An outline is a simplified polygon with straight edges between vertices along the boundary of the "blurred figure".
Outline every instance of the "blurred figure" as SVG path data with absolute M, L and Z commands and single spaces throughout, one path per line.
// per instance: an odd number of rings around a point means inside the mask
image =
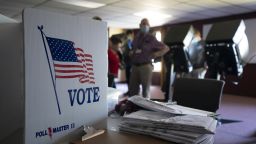
M 119 53 L 119 48 L 121 47 L 122 43 L 121 39 L 115 36 L 112 36 L 109 41 L 108 56 L 108 87 L 111 87 L 116 88 L 115 82 L 114 79 L 115 78 L 118 76 L 118 70 L 120 66 L 120 57 L 118 53 Z
M 193 67 L 193 70 L 189 73 L 183 75 L 183 77 L 200 78 L 204 78 L 204 75 L 206 71 L 206 66 L 204 50 L 204 41 L 202 40 L 201 33 L 197 30 L 195 30 L 195 33 L 191 43 L 188 49 L 188 53 L 190 61 Z
M 166 93 L 165 94 L 164 97 L 165 95 L 164 101 L 167 102 L 169 100 L 170 86 L 172 82 L 171 80 L 171 76 L 174 75 L 175 75 L 174 72 L 171 73 L 172 70 L 171 70 L 173 62 L 173 58 L 171 52 L 172 51 L 168 51 L 163 57 L 164 63 L 166 69 L 164 81 L 163 82 L 162 91 Z
M 139 94 L 140 86 L 141 83 L 142 87 L 142 93 L 143 97 L 148 97 L 150 85 L 151 85 L 152 73 L 153 67 L 152 63 L 152 59 L 159 57 L 165 54 L 170 49 L 166 45 L 160 42 L 153 36 L 149 33 L 150 27 L 149 20 L 145 18 L 141 20 L 140 25 L 140 30 L 134 39 L 132 46 L 131 57 L 132 61 L 131 78 L 130 76 L 129 90 L 130 96 L 137 95 Z
M 124 49 L 123 56 L 125 65 L 126 81 L 128 87 L 128 91 L 123 95 L 129 95 L 129 83 L 131 70 L 131 66 L 132 66 L 130 54 L 132 49 L 132 43 L 134 36 L 134 34 L 132 30 L 127 30 L 126 33 L 126 41 L 124 45 Z
M 163 85 L 162 89 L 165 93 L 165 97 L 164 101 L 168 101 L 170 97 L 171 99 L 172 93 L 172 86 L 174 83 L 176 78 L 182 77 L 193 78 L 204 78 L 204 75 L 206 71 L 206 67 L 204 49 L 204 41 L 202 40 L 200 32 L 198 30 L 194 30 L 194 35 L 190 44 L 188 47 L 188 51 L 187 52 L 189 61 L 190 61 L 193 67 L 193 69 L 192 71 L 188 73 L 182 72 L 177 72 L 177 73 L 172 70 L 172 65 L 174 61 L 173 58 L 174 58 L 172 53 L 170 51 L 164 55 L 164 60 L 166 68 L 165 80 Z

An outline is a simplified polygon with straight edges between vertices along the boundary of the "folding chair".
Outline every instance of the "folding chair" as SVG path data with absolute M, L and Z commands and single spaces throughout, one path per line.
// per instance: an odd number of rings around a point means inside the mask
M 205 79 L 185 78 L 177 78 L 174 83 L 173 100 L 174 101 L 176 101 L 178 105 L 186 106 L 189 107 L 208 111 L 212 112 L 216 112 L 218 110 L 220 103 L 222 95 L 223 88 L 225 82 L 221 80 L 209 79 Z

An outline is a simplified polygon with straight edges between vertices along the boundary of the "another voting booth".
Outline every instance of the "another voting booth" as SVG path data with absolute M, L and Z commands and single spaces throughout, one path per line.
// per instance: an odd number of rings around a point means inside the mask
M 77 16 L 73 16 L 47 12 L 33 9 L 25 9 L 23 16 L 23 23 L 4 24 L 0 24 L 0 42 L 1 50 L 0 55 L 2 69 L 0 74 L 1 78 L 1 95 L 0 106 L 1 122 L 0 141 L 8 142 L 9 140 L 18 139 L 18 143 L 33 144 L 63 143 L 69 141 L 75 137 L 80 137 L 79 131 L 83 125 L 89 125 L 98 126 L 95 128 L 106 128 L 107 108 L 106 96 L 107 90 L 107 23 Z

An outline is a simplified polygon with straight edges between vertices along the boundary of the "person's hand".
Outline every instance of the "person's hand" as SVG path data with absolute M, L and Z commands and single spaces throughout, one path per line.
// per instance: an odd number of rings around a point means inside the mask
M 154 52 L 152 56 L 153 59 L 157 58 L 158 56 L 159 58 L 159 52 Z
M 169 51 L 169 47 L 167 45 L 163 45 L 165 46 L 160 50 L 156 52 L 153 53 L 153 58 L 156 58 L 162 56 Z

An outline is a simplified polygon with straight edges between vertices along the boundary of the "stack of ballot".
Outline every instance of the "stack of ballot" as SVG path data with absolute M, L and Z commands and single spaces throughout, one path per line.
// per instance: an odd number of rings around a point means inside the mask
M 174 107 L 173 105 L 170 106 L 148 100 L 141 97 L 132 97 L 130 100 L 136 104 L 152 111 L 140 110 L 124 116 L 120 125 L 119 128 L 121 132 L 127 132 L 153 136 L 173 142 L 177 143 L 198 144 L 213 144 L 214 138 L 214 133 L 216 129 L 217 122 L 214 118 L 207 116 L 213 113 L 192 109 L 186 108 L 178 106 Z

